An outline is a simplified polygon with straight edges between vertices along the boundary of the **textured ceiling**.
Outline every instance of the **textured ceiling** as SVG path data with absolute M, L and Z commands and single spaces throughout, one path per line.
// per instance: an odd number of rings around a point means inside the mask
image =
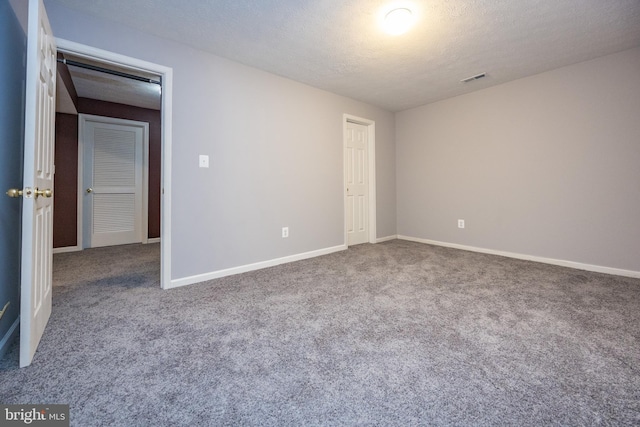
M 428 1 L 330 0 L 52 0 L 71 8 L 124 24 L 161 37 L 172 39 L 215 54 L 323 89 L 370 103 L 395 112 L 640 45 L 640 0 L 434 0 Z M 417 22 L 409 32 L 399 36 L 389 36 L 380 29 L 379 16 L 395 4 L 410 6 L 417 16 Z M 485 71 L 486 78 L 463 84 L 459 80 Z

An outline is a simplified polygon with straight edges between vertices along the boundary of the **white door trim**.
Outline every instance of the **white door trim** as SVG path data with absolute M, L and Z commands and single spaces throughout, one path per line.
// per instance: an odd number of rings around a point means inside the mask
M 344 222 L 343 226 L 344 234 L 344 245 L 348 247 L 347 224 L 347 206 L 346 178 L 345 170 L 346 160 L 345 156 L 346 152 L 346 127 L 349 122 L 367 126 L 368 154 L 368 199 L 369 203 L 368 210 L 369 215 L 368 220 L 368 243 L 377 243 L 376 218 L 376 207 L 375 152 L 375 121 L 348 114 L 343 114 L 343 210 L 343 216 Z
M 172 139 L 172 102 L 173 80 L 173 69 L 168 67 L 70 41 L 58 38 L 56 40 L 58 47 L 58 51 L 71 53 L 80 57 L 98 59 L 104 62 L 161 75 L 162 87 L 161 135 L 162 140 L 161 185 L 161 265 L 160 284 L 163 289 L 169 288 L 171 279 L 171 161 Z
M 137 127 L 143 129 L 143 147 L 142 170 L 142 195 L 141 206 L 142 210 L 141 225 L 141 243 L 146 244 L 148 241 L 148 216 L 149 168 L 149 123 L 145 122 L 79 113 L 78 116 L 78 200 L 78 229 L 81 233 L 77 238 L 77 242 L 82 242 L 82 248 L 89 247 L 90 235 L 84 228 L 84 199 L 86 186 L 83 181 L 84 167 L 84 151 L 85 147 L 84 134 L 86 123 L 91 122 L 120 125 Z

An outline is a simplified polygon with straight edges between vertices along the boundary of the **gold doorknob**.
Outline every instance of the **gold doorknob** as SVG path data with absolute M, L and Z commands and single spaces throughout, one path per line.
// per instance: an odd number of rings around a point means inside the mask
M 23 195 L 23 191 L 19 189 L 9 189 L 6 193 L 7 196 L 14 198 L 18 198 L 22 196 Z
M 48 198 L 52 197 L 53 193 L 51 189 L 40 190 L 36 188 L 36 189 L 34 192 L 34 193 L 36 197 L 41 196 Z
M 93 192 L 93 189 L 91 188 L 87 188 L 86 190 L 86 194 L 87 193 L 89 194 Z

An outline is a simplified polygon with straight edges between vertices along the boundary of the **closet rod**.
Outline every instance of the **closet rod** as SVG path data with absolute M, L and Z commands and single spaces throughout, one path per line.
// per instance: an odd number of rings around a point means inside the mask
M 135 75 L 113 70 L 101 67 L 61 58 L 58 58 L 57 61 L 62 63 L 66 65 L 74 66 L 86 69 L 105 73 L 117 76 L 131 79 L 147 83 L 161 85 L 161 81 L 151 79 Z

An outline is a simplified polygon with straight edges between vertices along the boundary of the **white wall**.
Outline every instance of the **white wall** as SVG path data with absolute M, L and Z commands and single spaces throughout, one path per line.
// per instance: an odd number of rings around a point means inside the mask
M 344 244 L 343 226 L 342 119 L 345 113 L 376 121 L 377 232 L 379 237 L 396 234 L 394 115 L 378 108 L 307 86 L 200 51 L 67 9 L 50 0 L 45 2 L 54 33 L 58 37 L 170 67 L 174 70 L 172 185 L 172 278 L 177 279 Z M 210 169 L 198 169 L 199 154 L 210 155 Z M 290 237 L 282 240 L 280 233 L 283 226 L 290 227 Z
M 396 114 L 398 234 L 412 237 L 640 272 L 640 77 L 640 47 L 402 112 Z M 466 219 L 466 230 L 457 229 L 457 219 Z

